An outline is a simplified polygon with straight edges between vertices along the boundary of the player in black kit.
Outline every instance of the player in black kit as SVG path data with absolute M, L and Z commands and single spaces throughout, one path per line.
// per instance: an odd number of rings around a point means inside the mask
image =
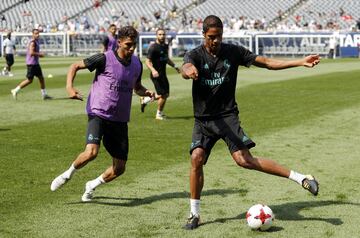
M 186 79 L 193 79 L 192 93 L 193 99 L 193 107 L 195 120 L 190 151 L 191 157 L 190 182 L 190 215 L 184 229 L 196 229 L 200 223 L 200 197 L 204 182 L 203 166 L 206 162 L 214 145 L 219 139 L 223 139 L 226 143 L 233 159 L 240 166 L 247 169 L 252 169 L 282 177 L 288 178 L 298 183 L 314 195 L 318 195 L 319 184 L 312 175 L 304 175 L 288 169 L 271 160 L 252 156 L 249 149 L 256 145 L 245 133 L 239 122 L 239 113 L 235 97 L 238 67 L 243 66 L 249 67 L 252 65 L 273 70 L 277 70 L 300 66 L 313 67 L 320 62 L 320 57 L 316 55 L 310 55 L 301 59 L 287 61 L 268 58 L 256 55 L 241 46 L 222 43 L 223 25 L 218 16 L 210 15 L 203 21 L 203 28 L 204 44 L 187 53 L 184 58 L 184 63 L 181 69 L 182 76 Z
M 169 95 L 169 82 L 166 73 L 166 65 L 168 64 L 174 68 L 179 74 L 180 72 L 179 68 L 175 64 L 168 56 L 168 50 L 169 48 L 167 43 L 165 43 L 166 35 L 165 30 L 160 28 L 156 32 L 156 42 L 149 47 L 147 58 L 145 62 L 150 71 L 150 77 L 154 85 L 157 94 L 155 98 L 158 102 L 158 106 L 157 111 L 155 118 L 159 120 L 165 119 L 165 116 L 163 112 L 165 105 L 167 99 Z M 149 97 L 141 98 L 141 111 L 144 112 L 145 106 L 151 101 Z

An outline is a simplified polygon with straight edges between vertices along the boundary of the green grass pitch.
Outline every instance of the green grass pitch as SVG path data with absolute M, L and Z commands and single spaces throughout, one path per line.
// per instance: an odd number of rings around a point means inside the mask
M 46 78 L 48 93 L 56 99 L 42 102 L 38 81 L 21 91 L 16 102 L 12 98 L 10 92 L 25 76 L 24 58 L 16 58 L 12 79 L 0 75 L 0 237 L 277 237 L 358 237 L 360 220 L 360 149 L 360 63 L 358 59 L 324 60 L 314 69 L 297 68 L 280 71 L 270 71 L 254 67 L 239 69 L 237 96 L 242 126 L 257 144 L 252 153 L 258 156 L 271 158 L 294 170 L 315 175 L 320 183 L 320 194 L 315 197 L 290 180 L 239 168 L 232 160 L 224 142 L 217 143 L 205 168 L 205 184 L 202 196 L 201 212 L 203 225 L 193 231 L 186 231 L 181 229 L 189 212 L 189 149 L 193 124 L 191 96 L 191 81 L 182 80 L 170 67 L 168 71 L 171 87 L 171 95 L 166 106 L 167 121 L 155 121 L 156 103 L 149 104 L 144 114 L 140 112 L 139 98 L 134 95 L 131 118 L 129 125 L 130 150 L 126 174 L 110 183 L 96 189 L 94 202 L 83 204 L 81 198 L 86 181 L 99 176 L 112 160 L 102 147 L 98 158 L 79 171 L 67 185 L 55 192 L 50 192 L 50 184 L 53 178 L 65 170 L 84 147 L 86 126 L 85 101 L 68 100 L 65 88 L 66 75 L 69 65 L 79 58 L 41 58 L 44 75 L 52 74 L 54 78 Z M 276 217 L 274 225 L 268 232 L 253 232 L 246 226 L 245 213 L 249 207 L 257 203 L 264 203 L 271 207 Z M 94 74 L 84 70 L 77 75 L 75 85 L 87 96 Z M 149 77 L 149 71 L 145 69 L 143 76 L 143 84 L 153 89 Z M 181 64 L 181 59 L 176 59 L 177 65 Z M 0 62 L 4 66 L 4 58 Z

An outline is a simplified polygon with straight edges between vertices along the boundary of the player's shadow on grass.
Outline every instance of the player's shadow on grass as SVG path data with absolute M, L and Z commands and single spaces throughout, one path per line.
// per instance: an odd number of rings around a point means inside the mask
M 343 221 L 339 218 L 328 218 L 316 216 L 306 217 L 300 214 L 300 210 L 309 210 L 312 208 L 327 206 L 342 205 L 352 205 L 359 206 L 360 203 L 355 203 L 343 201 L 329 200 L 323 201 L 310 201 L 300 202 L 288 203 L 277 205 L 269 205 L 273 211 L 275 215 L 275 220 L 299 221 L 320 221 L 329 223 L 333 225 L 342 225 Z M 230 220 L 238 220 L 245 219 L 247 213 L 245 212 L 241 214 L 234 217 L 226 218 L 221 218 L 206 222 L 202 223 L 202 225 L 206 225 L 214 223 L 224 223 Z M 278 231 L 284 229 L 280 227 L 273 227 L 268 232 L 273 232 Z
M 184 191 L 185 192 L 175 192 L 159 194 L 160 195 L 154 195 L 143 198 L 129 198 L 119 197 L 121 198 L 116 197 L 96 196 L 88 203 L 95 204 L 115 206 L 132 207 L 145 205 L 150 204 L 156 202 L 160 202 L 164 200 L 176 199 L 185 198 L 189 198 L 189 193 Z M 210 190 L 205 190 L 202 192 L 202 196 L 210 196 L 215 195 L 225 197 L 230 194 L 241 194 L 242 196 L 248 192 L 248 190 L 240 189 L 212 189 Z M 82 202 L 77 202 L 75 203 L 69 203 L 72 204 L 78 204 Z
M 51 99 L 56 101 L 57 100 L 68 100 L 71 98 L 67 97 L 57 97 L 55 98 L 55 97 Z
M 0 128 L 0 132 L 9 131 L 12 129 L 6 128 Z
M 85 99 L 83 98 L 82 100 L 78 99 L 74 99 L 69 97 L 56 97 L 55 99 L 55 97 L 51 99 L 51 101 L 62 100 L 71 100 L 78 101 L 82 101 Z
M 172 120 L 189 120 L 194 118 L 195 117 L 191 115 L 189 116 L 167 116 L 167 119 Z

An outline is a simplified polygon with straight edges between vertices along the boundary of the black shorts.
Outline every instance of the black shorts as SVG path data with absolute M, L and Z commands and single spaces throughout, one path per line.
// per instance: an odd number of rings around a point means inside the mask
M 206 159 L 205 163 L 206 163 L 212 149 L 215 144 L 219 139 L 223 139 L 226 143 L 230 152 L 230 153 L 247 148 L 248 149 L 255 147 L 255 143 L 248 137 L 244 131 L 240 126 L 239 118 L 237 114 L 232 114 L 225 117 L 213 120 L 203 120 L 195 119 L 192 137 L 192 141 L 190 149 L 190 155 L 194 149 L 200 147 L 205 150 Z
M 129 147 L 128 144 L 128 127 L 126 122 L 115 122 L 106 120 L 101 118 L 97 116 L 92 116 L 88 115 L 88 125 L 86 137 L 86 144 L 95 144 L 100 145 L 102 139 L 103 140 L 103 144 L 106 149 L 112 157 L 123 160 L 127 160 Z
M 167 75 L 160 75 L 159 77 L 155 78 L 154 79 L 151 75 L 151 79 L 153 83 L 157 94 L 160 95 L 169 95 L 169 82 L 167 77 L 165 76 Z
M 5 59 L 6 59 L 6 63 L 8 66 L 12 66 L 14 63 L 14 55 L 12 54 L 6 54 Z
M 43 78 L 42 70 L 39 64 L 35 65 L 27 65 L 27 74 L 26 76 L 27 78 L 32 80 L 34 77 L 35 76 L 39 78 Z

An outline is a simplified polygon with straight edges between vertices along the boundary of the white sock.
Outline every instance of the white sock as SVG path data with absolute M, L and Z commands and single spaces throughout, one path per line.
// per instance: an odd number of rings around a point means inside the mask
M 93 180 L 89 181 L 90 186 L 93 190 L 94 189 L 98 186 L 105 183 L 105 181 L 102 176 L 101 174 L 99 177 Z
M 157 114 L 156 115 L 162 116 L 162 111 L 157 110 Z
M 76 169 L 74 166 L 74 164 L 71 164 L 70 168 L 66 171 L 63 173 L 63 177 L 70 179 L 74 173 L 75 173 Z
M 199 216 L 200 210 L 200 200 L 198 199 L 190 199 L 190 205 L 191 209 L 190 214 L 191 212 L 190 216 L 193 215 Z
M 301 185 L 302 185 L 302 181 L 307 177 L 304 175 L 291 170 L 290 172 L 289 179 L 290 179 L 300 184 Z
M 42 96 L 47 95 L 46 90 L 47 89 L 41 89 L 41 92 Z
M 146 96 L 145 98 L 144 96 L 143 103 L 146 104 L 150 103 L 152 99 L 150 97 Z
M 14 89 L 15 91 L 17 93 L 21 90 L 20 86 L 18 86 Z

